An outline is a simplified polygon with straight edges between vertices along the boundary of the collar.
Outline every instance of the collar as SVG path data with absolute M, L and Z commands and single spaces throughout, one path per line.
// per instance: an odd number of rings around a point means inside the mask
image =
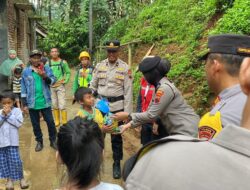
M 106 66 L 109 66 L 109 68 L 111 64 L 111 68 L 112 67 L 116 66 L 117 68 L 119 65 L 119 57 L 114 65 L 113 63 L 112 65 L 108 60 L 107 58 L 106 61 Z
M 167 81 L 168 81 L 167 77 L 163 77 L 158 83 L 156 87 L 156 90 L 158 90 L 158 89 L 161 85 L 162 84 Z
M 30 65 L 24 69 L 28 71 L 28 72 L 32 72 L 33 70 L 32 71 L 32 66 Z
M 250 157 L 250 130 L 237 126 L 231 125 L 229 125 L 223 129 L 218 135 L 218 136 L 211 140 L 210 142 L 214 144 L 218 145 L 238 153 L 243 154 L 249 157 Z
M 241 84 L 236 84 L 238 85 L 235 85 L 226 89 L 225 89 L 219 94 L 219 98 L 222 100 L 228 99 L 229 98 L 233 96 L 242 92 L 240 85 Z

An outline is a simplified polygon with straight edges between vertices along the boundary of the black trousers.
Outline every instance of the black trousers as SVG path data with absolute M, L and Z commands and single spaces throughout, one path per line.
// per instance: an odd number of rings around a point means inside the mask
M 49 140 L 52 142 L 54 142 L 56 139 L 57 132 L 56 129 L 52 113 L 51 107 L 47 108 L 37 110 L 33 109 L 29 109 L 29 113 L 33 129 L 34 134 L 36 139 L 36 141 L 43 142 L 43 136 L 40 125 L 40 112 L 41 112 L 44 119 L 47 125 L 49 134 Z
M 111 140 L 113 155 L 113 160 L 115 161 L 119 161 L 123 159 L 123 143 L 122 136 L 118 134 L 119 135 L 115 135 L 111 134 Z M 118 126 L 123 125 L 123 122 L 121 121 L 122 122 L 118 122 Z M 111 112 L 114 114 L 118 112 L 124 111 L 122 110 L 118 110 L 120 111 Z
M 167 133 L 166 128 L 162 122 L 160 118 L 159 118 L 155 120 L 157 121 L 156 122 L 158 126 L 158 131 L 159 135 L 154 135 L 153 133 L 152 140 L 156 140 L 169 136 L 168 131 Z
M 152 134 L 153 124 L 151 123 L 146 123 L 148 124 L 144 124 L 142 125 L 141 134 L 141 144 L 144 145 L 152 141 L 153 139 L 153 132 Z

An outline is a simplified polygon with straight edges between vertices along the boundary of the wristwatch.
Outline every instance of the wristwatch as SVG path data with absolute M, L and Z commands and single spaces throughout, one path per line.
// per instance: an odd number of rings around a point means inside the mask
M 128 116 L 128 122 L 132 121 L 132 117 L 130 113 Z

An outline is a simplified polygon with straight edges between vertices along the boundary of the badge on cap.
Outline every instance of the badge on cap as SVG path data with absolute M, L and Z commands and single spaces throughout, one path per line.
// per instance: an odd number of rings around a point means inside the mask
M 250 48 L 238 48 L 237 52 L 238 50 L 238 53 L 250 54 Z

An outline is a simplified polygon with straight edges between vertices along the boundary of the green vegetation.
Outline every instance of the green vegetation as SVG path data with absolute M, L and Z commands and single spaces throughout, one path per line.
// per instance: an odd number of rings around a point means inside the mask
M 227 10 L 224 16 L 219 20 L 217 25 L 215 29 L 211 31 L 211 34 L 232 33 L 243 34 L 250 34 L 250 13 L 249 9 L 250 5 L 250 1 L 248 0 L 236 0 L 233 7 Z
M 127 19 L 123 18 L 111 27 L 102 39 L 104 41 L 111 38 L 119 38 L 124 42 L 132 41 L 134 39 L 139 39 L 146 43 L 157 43 L 158 54 L 171 60 L 172 68 L 168 76 L 180 88 L 184 94 L 192 94 L 187 97 L 188 101 L 194 106 L 199 114 L 205 113 L 204 107 L 209 108 L 210 103 L 208 102 L 211 95 L 205 81 L 204 64 L 198 61 L 198 56 L 202 54 L 206 45 L 207 37 L 210 34 L 231 33 L 250 34 L 250 1 L 246 0 L 177 0 L 157 0 L 152 5 L 145 7 L 134 19 Z M 136 95 L 139 89 L 138 76 L 135 76 L 135 84 L 134 95 Z
M 41 1 L 37 11 L 45 18 L 42 23 L 48 30 L 48 34 L 46 38 L 39 40 L 38 48 L 49 52 L 50 48 L 55 46 L 59 48 L 61 52 L 62 57 L 68 60 L 71 66 L 77 64 L 78 60 L 77 58 L 80 52 L 84 50 L 88 50 L 89 44 L 89 38 L 88 40 L 89 32 L 89 13 L 89 0 L 49 0 L 45 1 Z M 100 40 L 106 32 L 108 28 L 118 20 L 125 18 L 128 18 L 128 15 L 132 16 L 133 15 L 138 11 L 138 7 L 143 7 L 149 3 L 146 1 L 140 2 L 133 0 L 92 0 L 93 4 L 93 42 L 94 46 L 100 45 Z M 118 32 L 122 35 L 121 31 Z
M 68 60 L 68 61 L 71 66 L 77 62 L 75 62 L 77 57 L 78 57 L 79 53 L 82 49 L 86 49 L 86 41 L 88 41 L 88 32 L 87 34 L 88 29 L 86 25 L 82 25 L 82 23 L 86 23 L 86 17 L 83 16 L 79 18 L 70 23 L 64 23 L 56 21 L 52 23 L 48 26 L 49 31 L 48 35 L 44 40 L 40 42 L 39 46 L 45 51 L 49 52 L 52 47 L 58 47 L 64 59 Z
M 208 35 L 226 33 L 231 33 L 250 34 L 250 0 L 156 0 L 151 5 L 149 0 L 142 1 L 128 0 L 110 0 L 109 3 L 105 0 L 94 0 L 94 43 L 96 47 L 109 39 L 120 39 L 123 43 L 135 40 L 141 40 L 143 44 L 156 44 L 155 52 L 159 55 L 168 59 L 172 62 L 172 67 L 168 76 L 182 91 L 188 100 L 195 108 L 200 115 L 205 112 L 204 108 L 209 108 L 211 96 L 205 79 L 204 64 L 198 61 L 198 57 L 203 54 L 205 49 Z M 41 48 L 47 50 L 52 46 L 56 46 L 60 48 L 62 53 L 70 63 L 75 64 L 78 55 L 80 51 L 88 46 L 88 0 L 66 0 L 70 2 L 69 10 L 80 10 L 79 12 L 71 11 L 68 20 L 66 16 L 61 21 L 46 23 L 49 30 L 48 37 L 43 40 L 40 44 Z M 135 73 L 134 78 L 134 95 L 136 98 L 140 86 L 139 81 L 140 77 L 140 73 Z M 56 15 L 66 15 L 67 11 Z M 135 53 L 139 49 L 133 49 Z M 63 2 L 63 0 L 58 0 L 58 2 Z M 134 46 L 141 47 L 144 45 Z M 137 67 L 134 64 L 133 68 Z

